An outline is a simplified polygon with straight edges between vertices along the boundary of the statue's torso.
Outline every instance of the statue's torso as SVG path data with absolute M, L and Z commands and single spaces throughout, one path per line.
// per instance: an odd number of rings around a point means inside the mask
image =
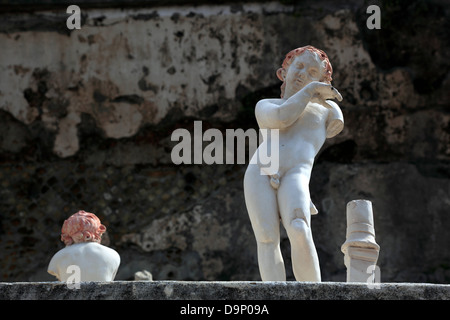
M 312 166 L 314 162 L 315 157 L 324 143 L 326 138 L 326 124 L 329 110 L 318 103 L 309 103 L 301 115 L 290 127 L 279 130 L 279 175 L 282 176 L 291 169 L 300 166 L 312 170 Z M 268 151 L 273 143 L 273 138 L 269 133 L 265 142 L 268 147 Z M 257 152 L 262 152 L 260 147 Z

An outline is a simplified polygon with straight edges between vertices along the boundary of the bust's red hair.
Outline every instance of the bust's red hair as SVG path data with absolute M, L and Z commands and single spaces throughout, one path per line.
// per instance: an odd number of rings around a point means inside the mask
M 100 243 L 102 235 L 106 230 L 106 226 L 102 225 L 99 219 L 95 214 L 87 212 L 82 210 L 74 214 L 64 221 L 61 232 L 61 241 L 65 242 L 66 247 L 75 243 L 91 242 L 95 242 Z

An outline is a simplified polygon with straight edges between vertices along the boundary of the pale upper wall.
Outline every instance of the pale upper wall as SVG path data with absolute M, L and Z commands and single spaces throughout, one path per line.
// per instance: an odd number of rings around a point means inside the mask
M 226 122 L 234 121 L 241 107 L 242 95 L 281 85 L 275 74 L 283 59 L 285 53 L 295 47 L 311 44 L 326 51 L 333 65 L 333 84 L 343 95 L 342 109 L 349 107 L 387 110 L 380 114 L 388 125 L 381 129 L 395 148 L 401 148 L 409 138 L 407 133 L 410 123 L 402 112 L 405 106 L 410 110 L 441 104 L 449 81 L 430 97 L 418 94 L 413 79 L 417 72 L 404 68 L 381 70 L 373 61 L 361 36 L 361 28 L 356 20 L 365 20 L 368 16 L 364 11 L 353 12 L 350 3 L 335 2 L 336 8 L 326 1 L 306 2 L 299 5 L 286 5 L 276 2 L 261 1 L 249 4 L 232 3 L 220 5 L 179 5 L 171 1 L 171 6 L 161 7 L 156 6 L 113 8 L 82 7 L 82 29 L 69 31 L 66 26 L 67 13 L 62 5 L 51 10 L 4 14 L 0 27 L 1 54 L 0 65 L 0 108 L 25 125 L 39 124 L 52 135 L 53 153 L 63 158 L 76 154 L 80 147 L 79 128 L 83 114 L 90 115 L 104 137 L 118 139 L 133 136 L 146 125 L 158 125 L 169 119 L 186 117 L 216 119 Z M 352 137 L 347 128 L 335 141 L 343 141 Z M 445 145 L 439 144 L 439 158 L 448 156 Z M 447 118 L 441 118 L 438 128 L 445 127 Z M 376 118 L 367 119 L 376 127 Z M 418 150 L 422 158 L 426 152 Z M 437 50 L 437 57 L 443 55 Z
M 81 9 L 85 18 L 80 29 L 68 33 L 30 30 L 0 33 L 0 40 L 2 44 L 2 58 L 0 62 L 0 109 L 8 112 L 26 125 L 41 120 L 48 130 L 56 132 L 54 152 L 62 157 L 73 155 L 78 149 L 77 127 L 82 113 L 90 114 L 107 137 L 114 138 L 131 137 L 145 124 L 157 124 L 171 113 L 176 112 L 193 117 L 206 106 L 218 105 L 214 117 L 231 118 L 238 106 L 233 104 L 238 86 L 261 88 L 274 82 L 274 74 L 261 73 L 261 56 L 278 57 L 273 53 L 281 51 L 273 26 L 261 14 L 262 10 L 282 17 L 284 11 L 289 12 L 292 8 L 275 4 L 250 4 L 233 11 L 229 5 L 220 6 L 174 7 L 139 9 Z M 59 19 L 65 25 L 66 12 L 38 12 L 43 20 Z M 267 67 L 275 69 L 277 61 L 273 59 Z

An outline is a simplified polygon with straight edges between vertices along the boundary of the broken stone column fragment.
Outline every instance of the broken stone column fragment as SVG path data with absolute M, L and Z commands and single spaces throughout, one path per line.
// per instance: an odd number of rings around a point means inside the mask
M 372 205 L 371 201 L 365 200 L 353 200 L 348 203 L 346 212 L 347 218 L 347 225 L 346 240 L 340 249 L 344 254 L 344 263 L 347 268 L 347 282 L 363 282 L 370 283 L 379 282 L 379 279 L 375 279 L 377 275 L 373 273 L 377 270 L 376 262 L 377 263 L 380 248 L 375 239 L 375 233 L 373 217 Z

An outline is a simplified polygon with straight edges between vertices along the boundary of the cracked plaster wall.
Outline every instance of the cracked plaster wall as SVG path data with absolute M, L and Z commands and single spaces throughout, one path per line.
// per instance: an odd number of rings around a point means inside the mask
M 263 9 L 278 15 L 290 9 L 272 5 L 263 6 L 256 4 L 241 7 L 233 12 L 229 6 L 212 6 L 113 10 L 115 9 L 82 10 L 86 17 L 81 29 L 65 34 L 47 31 L 43 32 L 28 30 L 23 32 L 1 33 L 0 40 L 3 45 L 0 69 L 2 86 L 0 97 L 0 108 L 27 125 L 39 120 L 47 130 L 54 132 L 53 152 L 61 157 L 73 156 L 79 149 L 79 143 L 77 126 L 81 121 L 81 114 L 89 114 L 106 137 L 116 139 L 133 136 L 142 126 L 159 124 L 165 117 L 182 116 L 196 116 L 203 108 L 215 106 L 215 110 L 209 115 L 225 120 L 232 119 L 237 107 L 233 101 L 238 87 L 263 88 L 273 81 L 271 73 L 264 72 L 267 65 L 261 65 L 261 55 L 275 57 L 280 48 L 274 26 L 267 23 L 261 13 Z M 44 12 L 42 16 L 52 17 L 56 13 Z M 266 64 L 272 65 L 277 62 L 272 58 Z

